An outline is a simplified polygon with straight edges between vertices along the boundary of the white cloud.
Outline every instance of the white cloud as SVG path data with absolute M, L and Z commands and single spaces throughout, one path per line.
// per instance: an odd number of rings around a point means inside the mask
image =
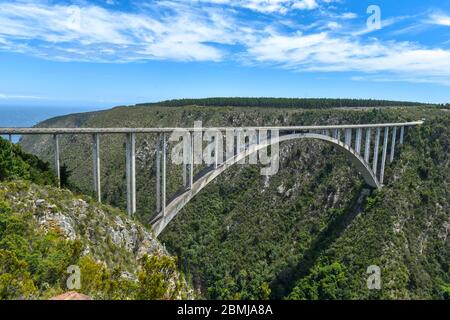
M 43 99 L 42 97 L 29 95 L 20 95 L 10 94 L 0 93 L 0 99 L 6 99 L 4 100 L 11 99 L 23 99 L 36 100 Z
M 31 3 L 27 2 L 3 3 L 0 9 L 0 49 L 25 53 L 49 59 L 66 61 L 125 62 L 153 59 L 167 59 L 181 61 L 211 61 L 232 60 L 261 65 L 270 64 L 298 71 L 331 72 L 354 72 L 360 74 L 380 75 L 403 81 L 418 81 L 448 84 L 450 76 L 450 51 L 407 42 L 387 41 L 363 38 L 367 30 L 346 34 L 342 19 L 353 19 L 353 14 L 336 14 L 329 23 L 314 21 L 304 27 L 302 32 L 293 32 L 294 27 L 281 18 L 275 23 L 239 19 L 236 7 L 226 8 L 218 5 L 229 5 L 232 0 L 192 0 L 213 3 L 213 6 L 197 6 L 178 1 L 162 0 L 151 4 L 151 8 L 143 8 L 135 13 L 126 12 L 89 5 L 79 7 Z M 283 8 L 293 10 L 294 4 L 304 3 L 305 9 L 310 8 L 320 1 L 254 0 L 242 0 L 238 2 L 241 7 L 254 5 L 254 10 L 283 13 Z M 383 19 L 385 26 L 393 24 L 405 17 Z M 446 24 L 446 18 L 441 16 L 434 20 Z M 331 0 L 321 0 L 325 4 Z
M 359 16 L 358 15 L 352 12 L 346 12 L 348 13 L 344 13 L 339 16 L 343 19 L 355 19 Z
M 292 4 L 292 8 L 302 10 L 310 10 L 314 9 L 318 7 L 318 4 L 316 0 L 304 0 L 302 1 L 296 1 L 296 2 Z
M 300 34 L 291 35 L 273 34 L 253 44 L 248 51 L 250 58 L 262 63 L 272 63 L 287 68 L 299 71 L 339 72 L 354 72 L 372 74 L 378 73 L 387 74 L 395 79 L 418 79 L 431 82 L 448 84 L 450 75 L 450 51 L 441 49 L 430 49 L 406 42 L 383 42 L 375 39 L 365 43 L 348 36 L 334 36 L 324 32 L 306 35 Z
M 4 3 L 0 11 L 0 36 L 7 40 L 14 40 L 16 51 L 32 51 L 40 56 L 63 54 L 70 59 L 107 61 L 149 59 L 204 60 L 220 60 L 224 54 L 211 44 L 231 44 L 235 42 L 238 35 L 233 28 L 233 18 L 216 14 L 213 10 L 206 12 L 199 12 L 182 8 L 172 15 L 155 18 L 148 15 L 127 13 L 109 10 L 95 6 L 78 7 L 57 5 L 53 6 L 38 5 L 29 3 Z M 32 48 L 29 43 L 32 39 L 34 43 Z
M 446 26 L 450 26 L 450 16 L 444 14 L 438 13 L 440 14 L 437 13 L 430 15 L 429 23 L 439 25 Z
M 259 12 L 266 13 L 279 13 L 283 14 L 288 12 L 292 10 L 312 10 L 318 8 L 321 2 L 326 3 L 333 2 L 337 0 L 193 0 L 190 2 L 200 2 L 204 3 L 225 5 L 244 8 Z M 176 0 L 182 2 L 186 0 Z

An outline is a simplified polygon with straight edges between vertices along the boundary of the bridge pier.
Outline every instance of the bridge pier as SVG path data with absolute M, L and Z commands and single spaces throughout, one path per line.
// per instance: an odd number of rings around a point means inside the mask
M 405 127 L 403 126 L 401 126 L 400 135 L 400 140 L 399 142 L 401 146 L 404 142 L 404 133 Z
M 187 187 L 188 183 L 188 168 L 187 164 L 183 162 L 182 167 L 183 173 L 182 171 L 183 181 L 183 187 Z
M 166 133 L 158 134 L 157 140 L 156 163 L 157 168 L 156 185 L 156 203 L 157 209 L 156 207 L 158 213 L 162 212 L 163 216 L 165 215 L 166 199 L 166 153 L 167 149 L 166 142 L 166 135 Z M 193 143 L 193 141 L 190 142 Z
M 334 139 L 338 139 L 338 132 L 339 130 L 338 129 L 334 129 L 333 132 L 333 137 Z
M 360 128 L 358 128 L 356 132 L 356 139 L 355 150 L 357 154 L 360 154 L 361 148 L 362 129 Z
M 347 148 L 351 148 L 352 133 L 352 129 L 345 129 L 345 144 L 349 147 Z
M 235 156 L 236 156 L 242 152 L 245 151 L 246 147 L 245 142 L 245 134 L 243 130 L 235 130 L 236 145 L 235 152 Z M 244 158 L 239 161 L 239 164 L 244 164 L 246 163 L 246 159 Z
M 10 134 L 8 135 L 9 139 L 9 142 L 12 143 L 12 135 Z
M 101 190 L 100 169 L 100 143 L 99 134 L 95 133 L 97 134 L 93 134 L 93 174 L 94 188 L 97 196 L 97 200 L 100 204 L 101 202 Z
M 391 149 L 389 163 L 392 163 L 394 158 L 395 150 L 396 139 L 397 131 L 397 127 L 394 127 L 393 130 L 392 138 Z
M 191 185 L 190 180 L 190 165 L 192 158 L 191 153 L 192 143 L 191 141 L 192 137 L 190 132 L 186 132 L 182 137 L 183 149 L 182 163 L 183 173 L 182 171 L 183 179 L 183 187 L 186 188 L 190 188 Z
M 126 169 L 127 191 L 127 211 L 130 218 L 136 211 L 136 192 L 135 169 L 135 133 L 126 133 Z
M 156 140 L 156 211 L 159 213 L 161 210 L 161 134 L 158 134 Z
M 60 157 L 59 140 L 59 136 L 56 134 L 53 135 L 54 145 L 54 154 L 55 170 L 57 177 L 58 182 L 58 186 L 61 187 L 61 183 L 60 164 Z
M 165 216 L 166 212 L 165 213 L 166 205 L 166 166 L 167 148 L 166 135 L 164 132 L 162 135 L 162 160 L 161 158 L 162 164 L 162 179 L 161 184 L 162 182 L 161 191 L 161 198 L 162 204 L 161 202 L 163 216 Z
M 372 170 L 376 176 L 377 172 L 378 164 L 379 146 L 381 132 L 380 128 L 377 128 L 376 132 L 376 136 L 374 150 L 374 154 L 372 168 Z
M 214 168 L 217 169 L 219 164 L 219 152 L 221 152 L 219 139 L 221 138 L 221 135 L 218 132 L 214 137 Z M 220 135 L 220 137 L 218 136 Z
M 371 128 L 367 128 L 366 131 L 365 142 L 365 146 L 364 159 L 366 163 L 369 163 L 370 155 L 370 148 L 371 132 Z
M 189 182 L 188 186 L 190 190 L 191 189 L 193 184 L 194 170 L 194 142 L 193 135 L 191 132 L 191 139 L 189 151 L 190 151 L 189 158 L 190 156 L 189 173 Z
M 387 151 L 388 144 L 389 128 L 385 126 L 384 135 L 383 150 L 382 155 L 382 159 L 380 173 L 380 184 L 383 184 L 384 179 L 385 163 L 386 163 Z

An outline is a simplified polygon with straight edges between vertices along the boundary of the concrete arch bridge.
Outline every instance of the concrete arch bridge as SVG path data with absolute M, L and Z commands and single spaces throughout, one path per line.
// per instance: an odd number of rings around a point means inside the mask
M 66 134 L 92 134 L 93 170 L 93 181 L 98 201 L 101 202 L 100 159 L 100 136 L 107 134 L 123 134 L 126 138 L 126 151 L 127 212 L 131 217 L 136 211 L 136 193 L 135 138 L 138 133 L 152 133 L 157 135 L 156 152 L 156 215 L 151 222 L 156 235 L 159 235 L 187 203 L 212 181 L 231 166 L 242 163 L 248 158 L 250 163 L 264 160 L 270 167 L 261 168 L 261 174 L 276 174 L 279 157 L 279 144 L 288 141 L 303 139 L 323 141 L 332 145 L 343 152 L 368 185 L 373 188 L 382 188 L 386 164 L 394 161 L 396 146 L 404 143 L 405 135 L 408 128 L 423 124 L 423 120 L 414 122 L 371 124 L 278 127 L 204 128 L 197 126 L 190 128 L 0 128 L 0 134 L 9 136 L 11 140 L 11 135 L 49 134 L 54 136 L 54 165 L 58 178 L 60 178 L 60 160 L 59 137 Z M 176 147 L 180 155 L 179 164 L 183 165 L 183 186 L 167 201 L 166 190 L 168 141 L 180 141 Z M 200 172 L 194 175 L 195 164 L 207 164 Z M 205 142 L 209 143 L 204 147 Z

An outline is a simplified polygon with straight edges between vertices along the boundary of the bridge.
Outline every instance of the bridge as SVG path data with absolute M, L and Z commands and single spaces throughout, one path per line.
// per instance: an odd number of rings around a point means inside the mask
M 59 182 L 60 178 L 60 155 L 59 136 L 76 134 L 92 135 L 93 170 L 93 183 L 98 202 L 101 202 L 100 159 L 100 135 L 117 134 L 125 135 L 126 145 L 125 149 L 126 161 L 127 208 L 128 216 L 133 216 L 136 212 L 136 134 L 156 134 L 156 212 L 151 224 L 157 237 L 187 203 L 212 181 L 228 168 L 236 164 L 245 163 L 246 158 L 261 159 L 270 152 L 273 161 L 279 160 L 274 151 L 280 143 L 302 139 L 321 141 L 332 145 L 342 151 L 361 175 L 367 185 L 373 188 L 383 187 L 386 162 L 391 163 L 394 159 L 397 145 L 403 145 L 407 128 L 423 124 L 423 120 L 414 122 L 369 124 L 311 126 L 257 127 L 230 128 L 226 127 L 208 128 L 195 127 L 191 128 L 23 128 L 0 128 L 0 135 L 8 135 L 11 142 L 12 135 L 53 135 L 54 165 Z M 167 170 L 168 137 L 173 135 L 175 131 L 179 134 L 175 135 L 181 139 L 182 148 L 183 184 L 177 192 L 168 200 L 166 192 Z M 207 152 L 211 157 L 202 170 L 194 175 L 194 165 L 202 163 L 198 156 L 198 148 L 202 148 L 202 142 L 196 146 L 196 138 L 202 141 L 209 141 Z M 224 139 L 223 133 L 225 133 L 227 146 L 225 161 L 221 149 Z

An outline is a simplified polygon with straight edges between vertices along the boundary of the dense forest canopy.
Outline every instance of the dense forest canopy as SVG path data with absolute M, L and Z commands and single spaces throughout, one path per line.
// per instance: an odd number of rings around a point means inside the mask
M 252 107 L 296 108 L 302 108 L 306 109 L 319 108 L 335 108 L 378 107 L 409 106 L 422 106 L 427 104 L 416 102 L 397 101 L 364 99 L 347 99 L 313 98 L 292 98 L 248 97 L 211 97 L 213 98 L 193 99 L 180 99 L 168 100 L 155 103 L 149 103 L 137 104 L 137 106 L 150 106 L 154 105 L 172 107 L 176 107 L 192 105 L 202 106 L 233 107 L 239 107 L 243 106 Z

